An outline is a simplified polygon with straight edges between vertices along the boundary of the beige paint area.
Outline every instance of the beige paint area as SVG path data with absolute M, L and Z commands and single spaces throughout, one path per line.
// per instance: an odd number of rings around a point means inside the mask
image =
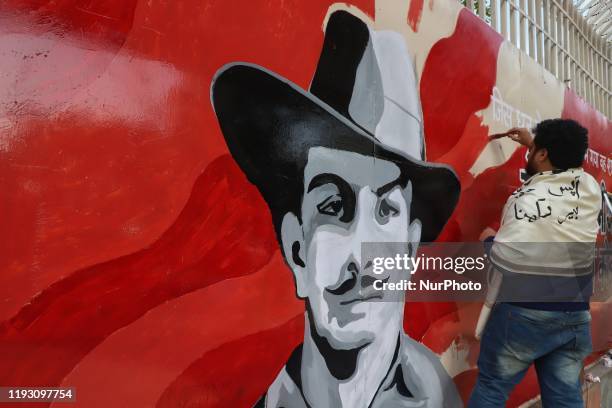
M 330 15 L 337 10 L 345 10 L 365 21 L 376 30 L 390 30 L 402 34 L 406 40 L 408 50 L 415 65 L 417 77 L 420 78 L 429 52 L 435 43 L 444 38 L 449 37 L 453 34 L 459 13 L 462 7 L 458 1 L 424 0 L 421 16 L 418 26 L 418 31 L 414 32 L 408 23 L 408 13 L 410 5 L 410 0 L 376 0 L 375 5 L 375 19 L 368 15 L 358 8 L 345 3 L 335 3 L 329 8 L 321 29 L 324 30 Z
M 511 43 L 504 41 L 501 46 L 498 55 L 496 78 L 496 85 L 492 94 L 489 106 L 485 109 L 477 113 L 482 119 L 482 124 L 489 127 L 489 134 L 502 132 L 512 127 L 531 127 L 542 120 L 561 116 L 564 100 L 564 85 L 560 82 L 549 72 Z M 518 147 L 517 143 L 505 138 L 490 142 L 480 155 L 470 170 L 471 174 L 475 176 L 492 166 L 498 166 L 506 162 Z

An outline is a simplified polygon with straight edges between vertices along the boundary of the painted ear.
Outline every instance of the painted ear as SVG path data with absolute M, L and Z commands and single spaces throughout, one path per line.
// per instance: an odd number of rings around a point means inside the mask
M 410 248 L 410 256 L 415 257 L 417 252 L 421 237 L 422 227 L 421 221 L 418 219 L 414 219 L 410 224 L 408 228 L 408 241 L 411 243 Z
M 421 221 L 417 218 L 413 218 L 412 222 L 408 225 L 408 232 L 407 241 L 410 243 L 409 248 L 410 256 L 415 257 L 418 250 L 418 246 L 421 240 L 422 230 L 422 225 Z M 411 203 L 413 197 L 412 195 L 413 191 L 412 182 L 408 181 L 406 185 L 402 190 L 402 193 L 407 203 Z M 409 217 L 414 217 L 410 212 Z
M 281 233 L 282 247 L 285 260 L 289 266 L 293 273 L 296 286 L 296 291 L 299 298 L 306 298 L 306 282 L 305 247 L 303 232 L 301 224 L 297 218 L 293 213 L 289 212 L 283 218 L 281 229 Z
M 294 241 L 292 245 L 292 259 L 295 264 L 303 268 L 305 265 L 302 259 L 301 258 L 300 253 L 301 247 L 300 242 L 296 241 Z

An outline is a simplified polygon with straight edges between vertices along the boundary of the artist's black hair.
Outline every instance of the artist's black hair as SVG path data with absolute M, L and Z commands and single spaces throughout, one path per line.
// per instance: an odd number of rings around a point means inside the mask
M 581 167 L 588 148 L 588 130 L 576 121 L 569 119 L 549 119 L 541 122 L 535 127 L 533 131 L 535 135 L 534 142 L 534 148 L 537 150 L 545 148 L 547 150 L 549 159 L 551 163 L 555 168 L 565 170 L 572 168 Z

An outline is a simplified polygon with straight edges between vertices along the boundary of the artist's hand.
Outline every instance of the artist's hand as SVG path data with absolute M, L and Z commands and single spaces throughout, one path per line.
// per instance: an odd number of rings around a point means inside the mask
M 490 227 L 486 227 L 480 234 L 479 239 L 479 241 L 484 241 L 488 238 L 493 237 L 496 235 L 497 231 Z
M 525 128 L 513 128 L 503 133 L 494 134 L 489 136 L 489 140 L 493 140 L 498 139 L 504 137 L 508 137 L 514 141 L 520 144 L 529 148 L 533 142 L 533 137 L 529 130 Z

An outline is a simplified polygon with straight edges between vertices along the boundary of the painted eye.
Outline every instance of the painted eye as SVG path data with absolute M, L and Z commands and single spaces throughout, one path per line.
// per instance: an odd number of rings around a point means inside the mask
M 321 203 L 317 205 L 317 210 L 322 214 L 332 216 L 341 216 L 343 209 L 343 201 L 338 195 L 334 195 L 329 197 Z
M 382 199 L 378 208 L 378 217 L 385 219 L 390 217 L 395 216 L 399 213 L 399 210 L 394 207 L 385 199 Z

